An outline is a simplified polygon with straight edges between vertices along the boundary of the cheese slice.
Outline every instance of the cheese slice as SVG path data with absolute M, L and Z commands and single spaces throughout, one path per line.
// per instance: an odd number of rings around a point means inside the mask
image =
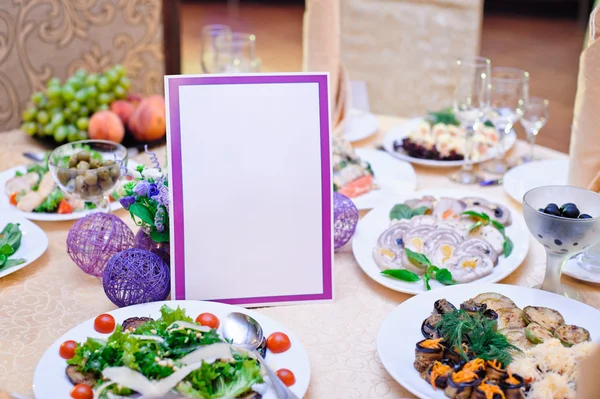
M 143 335 L 139 335 L 131 334 L 128 336 L 141 340 L 150 340 L 155 341 L 160 343 L 164 342 L 164 339 L 161 337 L 157 336 Z
M 211 328 L 206 326 L 202 326 L 195 324 L 183 321 L 176 321 L 167 327 L 167 330 L 171 330 L 176 325 L 184 328 L 201 332 L 207 332 L 211 331 Z
M 230 344 L 225 343 L 217 343 L 210 345 L 201 347 L 181 358 L 180 362 L 184 364 L 191 364 L 204 361 L 205 363 L 212 364 L 217 359 L 221 359 L 223 358 L 228 359 L 233 357 Z

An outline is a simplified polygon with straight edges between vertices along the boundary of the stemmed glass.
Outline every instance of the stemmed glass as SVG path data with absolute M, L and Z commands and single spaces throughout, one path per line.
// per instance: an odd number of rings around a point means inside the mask
M 260 68 L 260 61 L 256 55 L 256 36 L 250 33 L 234 32 L 229 37 L 225 36 L 218 37 L 215 41 L 215 45 L 217 52 L 221 55 L 219 68 L 222 72 L 235 73 L 244 73 L 259 72 Z
M 538 97 L 530 97 L 525 107 L 523 115 L 520 120 L 522 126 L 525 128 L 529 145 L 529 153 L 523 157 L 523 162 L 529 162 L 534 160 L 534 150 L 536 137 L 541 129 L 547 122 L 549 115 L 549 100 Z
M 493 123 L 496 128 L 499 138 L 497 146 L 497 154 L 495 159 L 483 165 L 485 171 L 497 174 L 502 174 L 506 172 L 508 168 L 504 159 L 505 147 L 505 138 L 511 131 L 514 125 L 522 116 L 528 99 L 529 79 L 529 73 L 521 69 L 506 67 L 493 67 L 491 74 L 491 105 L 488 119 Z
M 544 280 L 540 288 L 560 295 L 564 295 L 573 299 L 582 300 L 581 296 L 578 291 L 573 288 L 561 284 L 561 274 L 564 263 L 574 255 L 592 246 L 600 241 L 600 194 L 582 188 L 570 186 L 543 186 L 528 191 L 523 197 L 523 213 L 528 228 L 536 240 L 544 246 L 547 256 L 547 262 Z M 561 217 L 541 212 L 540 208 L 544 208 L 551 203 L 561 204 L 570 203 L 576 204 L 581 212 L 589 214 L 593 218 L 581 219 L 574 219 Z
M 219 40 L 224 41 L 231 40 L 232 32 L 231 28 L 227 25 L 217 24 L 205 25 L 202 30 L 201 45 L 201 65 L 204 73 L 218 73 L 223 71 L 221 70 L 223 62 L 220 58 L 227 56 L 219 52 L 216 45 L 216 41 Z
M 464 162 L 461 170 L 450 175 L 450 179 L 455 182 L 462 184 L 475 184 L 483 179 L 473 171 L 472 159 L 473 145 L 473 136 L 481 124 L 484 116 L 488 109 L 490 102 L 490 83 L 491 63 L 489 59 L 482 57 L 472 57 L 457 60 L 457 76 L 456 87 L 454 93 L 454 113 L 465 131 L 465 141 Z

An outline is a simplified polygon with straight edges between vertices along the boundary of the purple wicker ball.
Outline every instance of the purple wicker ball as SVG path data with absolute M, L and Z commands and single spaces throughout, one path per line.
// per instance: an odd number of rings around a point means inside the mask
M 130 228 L 120 219 L 114 215 L 106 213 L 93 213 L 75 222 L 69 231 L 67 239 L 67 251 L 73 261 L 86 273 L 98 277 L 102 276 L 105 267 L 109 259 L 117 253 L 134 246 L 134 235 Z
M 337 249 L 345 245 L 352 237 L 355 231 L 359 216 L 358 210 L 353 202 L 348 198 L 341 194 L 334 192 L 334 248 Z
M 108 298 L 119 307 L 164 300 L 168 297 L 170 290 L 170 270 L 167 264 L 158 256 L 148 251 L 136 248 L 132 248 L 118 253 L 111 258 L 105 268 L 103 276 L 103 287 Z

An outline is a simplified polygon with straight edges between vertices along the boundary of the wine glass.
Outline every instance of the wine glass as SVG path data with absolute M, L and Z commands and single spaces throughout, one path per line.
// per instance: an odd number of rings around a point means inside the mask
M 202 30 L 201 45 L 201 65 L 204 73 L 217 73 L 222 72 L 220 65 L 224 64 L 221 59 L 224 55 L 217 50 L 216 43 L 217 39 L 224 40 L 231 40 L 232 31 L 230 27 L 231 26 L 220 24 L 205 25 Z
M 457 60 L 457 76 L 453 107 L 456 116 L 465 131 L 465 141 L 464 162 L 461 170 L 450 175 L 450 179 L 455 182 L 462 184 L 473 184 L 482 180 L 481 176 L 474 173 L 472 163 L 473 141 L 473 137 L 476 131 L 481 124 L 484 116 L 490 104 L 490 81 L 491 63 L 489 59 L 482 57 L 472 57 Z
M 523 157 L 523 162 L 529 162 L 534 160 L 534 150 L 536 137 L 541 129 L 547 122 L 549 115 L 549 101 L 546 99 L 538 97 L 530 97 L 525 105 L 524 112 L 520 120 L 522 126 L 525 128 L 529 145 L 529 153 Z
M 94 203 L 98 211 L 108 213 L 110 212 L 109 194 L 113 192 L 122 176 L 127 172 L 128 150 L 120 144 L 102 140 L 85 140 L 65 144 L 56 148 L 50 155 L 48 161 L 49 170 L 60 189 L 70 196 Z
M 497 154 L 495 159 L 483 165 L 485 171 L 497 174 L 503 174 L 507 171 L 508 167 L 504 159 L 505 147 L 505 138 L 512 130 L 514 123 L 518 121 L 524 113 L 524 109 L 528 99 L 529 77 L 529 73 L 520 69 L 508 67 L 492 67 L 491 84 L 492 84 L 490 110 L 488 118 L 494 125 L 498 133 Z
M 224 72 L 229 73 L 246 73 L 259 72 L 260 68 L 260 60 L 256 55 L 256 36 L 250 33 L 234 32 L 229 37 L 225 36 L 220 37 L 215 40 L 215 46 L 219 54 L 221 55 L 219 69 Z
M 523 198 L 523 213 L 528 228 L 536 240 L 544 246 L 547 256 L 547 263 L 544 280 L 540 288 L 560 295 L 564 295 L 573 299 L 581 300 L 582 298 L 578 291 L 571 287 L 563 285 L 560 280 L 564 263 L 574 255 L 592 246 L 600 241 L 600 194 L 582 188 L 570 186 L 543 186 L 528 191 Z M 572 203 L 576 204 L 581 212 L 593 216 L 585 219 L 580 218 L 574 219 L 547 214 L 541 211 L 550 203 L 561 204 Z

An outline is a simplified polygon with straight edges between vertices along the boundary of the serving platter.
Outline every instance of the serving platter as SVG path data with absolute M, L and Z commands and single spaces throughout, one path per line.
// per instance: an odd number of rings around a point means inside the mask
M 415 171 L 410 163 L 393 159 L 387 152 L 371 149 L 364 149 L 360 148 L 355 150 L 356 154 L 364 161 L 370 164 L 375 176 L 374 182 L 380 188 L 351 199 L 359 210 L 371 209 L 383 202 L 387 198 L 393 198 L 399 194 L 414 192 L 417 186 L 417 179 Z
M 522 203 L 524 194 L 528 191 L 534 188 L 550 185 L 568 185 L 568 178 L 569 162 L 567 158 L 561 160 L 545 160 L 529 162 L 515 167 L 509 170 L 503 177 L 503 186 L 506 192 L 518 203 Z
M 381 270 L 372 258 L 372 252 L 380 235 L 390 224 L 389 213 L 394 205 L 412 198 L 418 198 L 428 195 L 438 198 L 443 197 L 457 198 L 470 197 L 479 197 L 505 206 L 510 210 L 512 218 L 512 224 L 506 228 L 506 233 L 514 243 L 513 251 L 509 257 L 500 256 L 498 263 L 490 274 L 468 284 L 459 284 L 463 286 L 471 284 L 492 283 L 500 281 L 516 270 L 521 264 L 525 258 L 529 249 L 529 234 L 522 216 L 515 208 L 495 198 L 489 197 L 479 192 L 455 189 L 433 189 L 414 192 L 399 196 L 375 208 L 359 221 L 353 240 L 352 247 L 355 258 L 362 270 L 371 278 L 380 284 L 396 291 L 411 294 L 419 294 L 427 291 L 422 281 L 416 283 L 403 281 L 382 275 Z M 432 280 L 431 287 L 434 291 L 444 286 L 440 283 Z
M 395 158 L 420 165 L 441 168 L 462 166 L 465 162 L 464 160 L 449 161 L 439 160 L 434 160 L 417 158 L 410 156 L 403 150 L 397 151 L 394 148 L 394 142 L 403 140 L 423 122 L 425 118 L 414 118 L 394 127 L 388 131 L 383 140 L 383 146 L 385 150 Z M 504 139 L 505 151 L 509 151 L 516 142 L 517 138 L 516 132 L 513 130 Z M 496 156 L 496 150 L 491 148 L 487 155 L 472 162 L 475 164 L 483 163 L 492 159 Z
M 498 293 L 506 296 L 513 300 L 518 307 L 522 308 L 526 306 L 541 306 L 548 307 L 558 310 L 570 324 L 583 326 L 590 331 L 592 341 L 600 340 L 600 312 L 592 307 L 571 299 L 541 290 L 531 288 L 499 284 L 471 284 L 450 286 L 412 297 L 401 304 L 389 314 L 380 327 L 377 339 L 377 350 L 382 363 L 388 372 L 396 381 L 413 394 L 420 398 L 442 399 L 446 397 L 441 389 L 434 391 L 431 386 L 421 378 L 413 365 L 416 343 L 424 338 L 421 332 L 421 324 L 426 317 L 431 314 L 434 302 L 439 299 L 444 298 L 457 305 L 481 293 L 490 292 Z
M 40 221 L 65 221 L 76 220 L 84 217 L 88 214 L 96 211 L 92 210 L 83 210 L 74 212 L 70 214 L 45 213 L 37 212 L 23 212 L 16 207 L 10 204 L 8 195 L 5 190 L 6 182 L 15 176 L 16 172 L 26 173 L 27 165 L 20 165 L 4 171 L 0 173 L 0 211 L 9 210 L 29 220 Z M 130 172 L 135 170 L 139 163 L 129 159 L 128 164 L 128 169 Z M 122 208 L 121 204 L 117 201 L 115 201 L 110 204 L 110 208 L 113 212 Z
M 15 212 L 9 211 L 2 211 L 0 214 L 0 231 L 9 223 L 18 223 L 22 234 L 21 243 L 16 252 L 9 259 L 24 259 L 27 261 L 19 265 L 7 268 L 0 268 L 0 278 L 15 272 L 29 265 L 42 256 L 48 247 L 49 242 L 46 233 L 38 226 Z
M 376 133 L 377 133 L 379 125 L 377 118 L 371 112 L 355 109 L 351 109 L 347 119 L 344 123 L 344 129 L 343 134 L 346 139 L 351 142 L 355 142 L 360 141 L 369 137 Z
M 287 352 L 276 354 L 267 351 L 266 361 L 274 371 L 283 368 L 291 370 L 296 378 L 296 383 L 289 388 L 299 397 L 303 397 L 307 392 L 310 380 L 310 365 L 308 355 L 302 344 L 292 332 L 282 325 L 268 317 L 256 312 L 243 308 L 231 305 L 214 302 L 196 301 L 162 301 L 121 308 L 107 313 L 112 315 L 117 323 L 121 323 L 126 319 L 132 317 L 160 317 L 160 308 L 164 305 L 174 308 L 179 307 L 183 308 L 189 316 L 194 317 L 201 313 L 208 312 L 215 315 L 222 321 L 230 312 L 239 312 L 247 314 L 253 318 L 262 326 L 265 338 L 274 332 L 284 332 L 291 339 L 291 347 Z M 45 399 L 68 398 L 72 386 L 65 374 L 66 361 L 59 356 L 59 347 L 65 340 L 85 341 L 88 337 L 99 338 L 106 338 L 108 334 L 99 334 L 94 328 L 94 318 L 93 318 L 73 328 L 54 342 L 45 352 L 37 365 L 34 375 L 34 393 L 36 399 Z M 262 399 L 277 399 L 274 391 L 271 387 Z M 222 336 L 222 331 L 220 327 L 218 331 Z

